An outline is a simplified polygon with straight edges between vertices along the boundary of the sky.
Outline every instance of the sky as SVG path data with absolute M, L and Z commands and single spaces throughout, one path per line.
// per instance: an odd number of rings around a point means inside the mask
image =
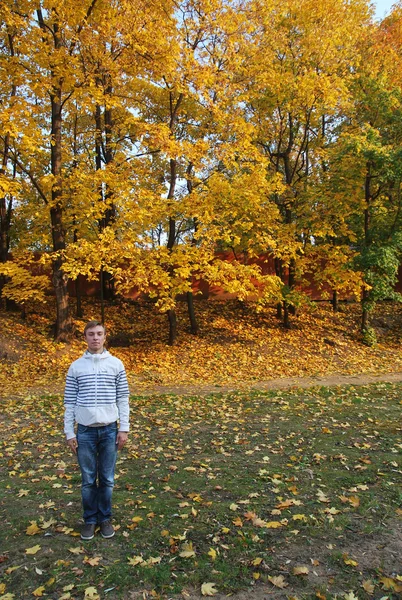
M 390 10 L 390 9 L 395 2 L 396 4 L 396 0 L 374 0 L 373 3 L 376 7 L 376 14 L 377 18 L 383 18 Z

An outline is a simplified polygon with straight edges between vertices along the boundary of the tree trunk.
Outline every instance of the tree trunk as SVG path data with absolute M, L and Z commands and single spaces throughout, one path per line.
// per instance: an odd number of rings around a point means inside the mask
M 286 329 L 290 329 L 289 309 L 289 304 L 288 306 L 287 302 L 283 302 L 283 325 Z
M 56 74 L 56 69 L 52 67 L 51 72 L 53 86 L 49 91 L 51 106 L 51 170 L 54 180 L 51 192 L 51 202 L 50 215 L 52 231 L 53 250 L 56 254 L 66 248 L 66 239 L 63 221 L 62 188 L 62 105 L 62 91 L 63 79 Z M 70 341 L 73 331 L 73 325 L 69 309 L 69 297 L 67 285 L 68 279 L 62 268 L 62 259 L 58 256 L 53 261 L 53 276 L 52 280 L 55 292 L 56 302 L 56 315 L 55 340 L 65 342 Z M 56 54 L 63 48 L 63 42 L 56 13 L 54 15 L 55 19 L 53 23 L 52 38 L 54 45 L 54 50 Z M 44 21 L 41 9 L 37 9 L 37 13 L 40 26 L 47 38 L 48 28 Z M 53 49 L 49 49 L 50 54 Z
M 274 260 L 275 270 L 276 276 L 280 278 L 283 282 L 283 278 L 282 265 L 281 261 L 279 258 L 275 258 Z M 282 302 L 278 302 L 276 306 L 276 317 L 277 319 L 282 321 L 283 314 L 282 311 Z
M 83 316 L 82 304 L 81 287 L 79 282 L 79 278 L 77 277 L 75 281 L 76 304 L 76 317 L 78 318 L 82 318 Z
M 197 321 L 195 315 L 194 307 L 193 294 L 192 292 L 187 292 L 187 299 L 188 311 L 190 323 L 190 331 L 193 335 L 197 335 L 198 333 L 198 326 Z
M 291 290 L 294 288 L 296 276 L 295 271 L 296 269 L 295 260 L 293 259 L 290 260 L 289 268 L 288 281 L 289 289 Z M 289 311 L 291 315 L 295 316 L 297 312 L 296 307 L 293 305 L 289 305 Z
M 332 307 L 334 312 L 337 312 L 339 309 L 339 305 L 338 292 L 335 290 L 333 290 L 332 301 L 331 300 Z
M 363 291 L 362 298 L 362 308 L 361 327 L 361 331 L 364 332 L 368 328 L 370 324 L 369 319 L 369 311 L 367 308 L 367 302 L 369 298 L 369 290 L 364 289 Z
M 73 332 L 72 327 L 72 323 L 69 308 L 69 296 L 67 287 L 68 279 L 67 275 L 62 271 L 60 259 L 53 262 L 53 275 L 52 280 L 56 297 L 56 318 L 55 339 L 60 342 L 67 342 L 71 341 L 71 337 Z
M 177 337 L 177 321 L 176 312 L 173 310 L 168 310 L 167 313 L 169 325 L 169 338 L 168 343 L 171 347 L 175 344 Z

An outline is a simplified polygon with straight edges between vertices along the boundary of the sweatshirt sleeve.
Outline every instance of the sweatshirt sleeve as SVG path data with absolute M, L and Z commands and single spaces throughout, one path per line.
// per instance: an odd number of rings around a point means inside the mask
M 125 370 L 122 364 L 122 368 L 117 375 L 116 380 L 116 402 L 118 410 L 119 416 L 119 431 L 125 432 L 129 432 L 129 390 L 127 378 Z
M 75 413 L 78 391 L 78 383 L 76 378 L 73 373 L 73 368 L 72 370 L 71 365 L 67 374 L 64 396 L 64 404 L 65 408 L 64 419 L 64 431 L 67 440 L 76 437 L 74 429 L 75 419 Z

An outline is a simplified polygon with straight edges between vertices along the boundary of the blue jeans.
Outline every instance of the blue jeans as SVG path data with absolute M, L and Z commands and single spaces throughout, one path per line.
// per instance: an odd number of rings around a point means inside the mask
M 93 427 L 78 425 L 77 436 L 78 447 L 77 455 L 82 477 L 82 492 L 83 516 L 85 523 L 96 524 L 112 519 L 112 494 L 114 483 L 114 473 L 117 456 L 117 447 L 116 443 L 117 433 L 117 422 L 105 426 Z

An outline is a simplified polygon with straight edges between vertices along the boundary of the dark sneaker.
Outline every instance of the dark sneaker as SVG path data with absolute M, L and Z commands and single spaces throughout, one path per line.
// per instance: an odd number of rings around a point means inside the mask
M 100 524 L 100 531 L 103 538 L 110 538 L 114 536 L 115 535 L 115 531 L 110 521 L 105 521 L 101 523 Z
M 84 540 L 90 540 L 94 537 L 95 531 L 95 524 L 90 523 L 86 523 L 82 526 L 81 531 L 81 539 Z

